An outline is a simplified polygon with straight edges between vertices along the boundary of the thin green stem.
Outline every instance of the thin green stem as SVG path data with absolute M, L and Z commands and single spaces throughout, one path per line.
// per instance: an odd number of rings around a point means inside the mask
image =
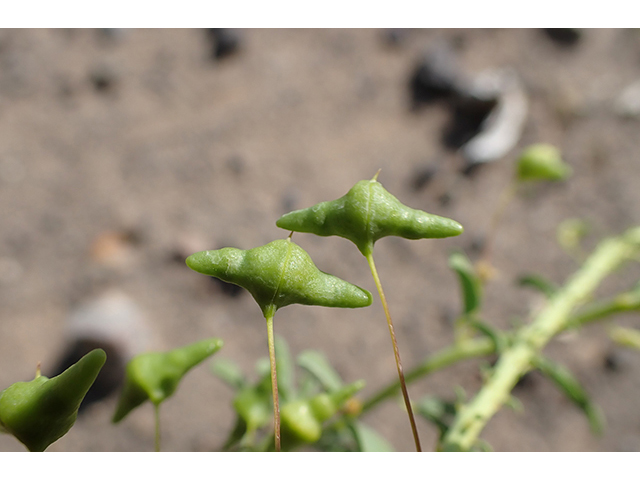
M 405 379 L 407 384 L 411 383 L 430 374 L 463 360 L 489 355 L 495 352 L 495 344 L 491 339 L 484 337 L 462 341 L 452 346 L 443 349 L 429 357 L 422 363 L 407 372 Z M 361 414 L 363 414 L 372 409 L 382 402 L 397 394 L 401 387 L 400 381 L 396 380 L 367 399 L 363 404 Z
M 155 430 L 155 451 L 160 453 L 161 449 L 161 432 L 160 423 L 159 404 L 154 404 L 154 408 Z
M 375 265 L 372 254 L 370 252 L 366 257 L 369 265 L 385 312 L 394 352 L 400 385 L 412 430 L 417 452 L 421 452 L 421 447 L 416 424 L 410 400 L 407 389 L 394 330 L 392 321 L 384 293 Z
M 622 236 L 604 241 L 567 283 L 565 287 L 557 292 L 546 308 L 541 311 L 532 323 L 519 330 L 512 345 L 503 352 L 494 368 L 493 372 L 474 399 L 462 409 L 443 440 L 444 450 L 470 450 L 476 442 L 479 434 L 487 423 L 509 398 L 511 391 L 521 376 L 532 368 L 532 361 L 555 335 L 566 328 L 572 310 L 587 299 L 604 278 L 608 275 L 624 261 L 630 258 L 640 250 L 640 227 L 630 230 Z
M 280 418 L 279 401 L 277 375 L 275 350 L 275 346 L 273 324 L 273 313 L 269 313 L 265 315 L 267 323 L 267 327 L 268 343 L 270 363 L 272 388 L 274 411 L 274 433 L 275 451 L 281 451 Z

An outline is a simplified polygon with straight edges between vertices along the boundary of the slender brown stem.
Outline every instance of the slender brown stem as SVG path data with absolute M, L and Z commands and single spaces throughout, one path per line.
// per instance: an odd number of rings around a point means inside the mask
M 370 267 L 385 313 L 388 325 L 394 352 L 400 384 L 413 434 L 417 452 L 422 452 L 416 424 L 410 400 L 407 389 L 395 334 L 393 325 L 386 300 L 373 258 L 373 256 L 370 252 L 366 257 Z
M 271 378 L 274 409 L 274 429 L 275 451 L 281 451 L 280 419 L 279 401 L 276 364 L 275 348 L 273 324 L 273 314 L 267 314 L 265 316 L 267 323 L 268 344 L 271 372 Z

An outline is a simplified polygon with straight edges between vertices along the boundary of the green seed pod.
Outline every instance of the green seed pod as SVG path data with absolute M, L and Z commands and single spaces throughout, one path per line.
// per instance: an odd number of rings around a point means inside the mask
M 374 244 L 378 239 L 388 236 L 397 236 L 409 239 L 441 238 L 459 235 L 463 232 L 463 227 L 453 220 L 410 208 L 401 203 L 398 199 L 387 191 L 376 179 L 377 175 L 373 179 L 360 181 L 344 196 L 336 200 L 323 202 L 311 207 L 285 214 L 276 222 L 277 226 L 287 230 L 315 234 L 321 236 L 338 236 L 351 240 L 366 257 L 372 253 Z
M 313 443 L 319 440 L 322 434 L 322 423 L 335 415 L 348 399 L 364 387 L 364 381 L 358 381 L 344 387 L 334 393 L 321 393 L 311 398 L 289 402 L 283 406 L 281 411 L 282 429 L 283 433 L 291 442 Z
M 51 444 L 66 434 L 74 424 L 77 417 L 78 409 L 87 392 L 95 380 L 106 360 L 106 353 L 100 349 L 95 349 L 83 357 L 76 363 L 59 375 L 50 379 L 38 374 L 35 379 L 29 382 L 17 382 L 0 393 L 0 425 L 3 430 L 13 435 L 31 451 L 43 451 Z
M 518 181 L 543 180 L 557 181 L 567 178 L 571 172 L 571 168 L 562 160 L 560 152 L 556 147 L 546 144 L 535 144 L 526 148 L 518 159 L 517 174 Z
M 247 250 L 228 248 L 199 252 L 188 257 L 186 262 L 189 267 L 199 273 L 216 277 L 224 281 L 241 286 L 250 292 L 266 316 L 274 314 L 277 309 L 292 304 L 314 305 L 330 307 L 353 308 L 369 306 L 372 301 L 371 293 L 336 277 L 319 271 L 307 253 L 288 238 L 283 240 L 277 240 L 260 247 Z
M 174 393 L 180 381 L 189 370 L 203 361 L 221 348 L 223 344 L 222 339 L 212 338 L 188 345 L 165 353 L 159 352 L 154 352 L 142 354 L 135 357 L 127 364 L 125 383 L 117 408 L 112 420 L 114 424 L 120 421 L 129 413 L 147 400 L 157 406 Z

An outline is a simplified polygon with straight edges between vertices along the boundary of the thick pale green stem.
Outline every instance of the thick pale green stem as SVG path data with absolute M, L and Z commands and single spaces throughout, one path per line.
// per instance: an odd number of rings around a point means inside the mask
M 463 360 L 489 355 L 496 352 L 494 343 L 491 339 L 483 337 L 474 339 L 465 340 L 437 352 L 428 358 L 421 364 L 408 371 L 405 378 L 407 384 L 417 380 L 437 371 Z M 363 403 L 362 412 L 363 414 L 385 400 L 397 394 L 401 387 L 399 381 L 395 381 L 369 398 Z
M 273 324 L 273 312 L 265 315 L 267 323 L 268 344 L 271 372 L 271 378 L 273 399 L 274 411 L 274 431 L 275 451 L 281 451 L 280 418 L 279 401 L 277 375 L 275 350 L 275 346 Z
M 161 449 L 161 436 L 160 421 L 159 408 L 159 404 L 154 404 L 154 408 L 155 430 L 155 451 L 160 453 Z
M 572 310 L 586 300 L 603 279 L 624 261 L 636 254 L 640 248 L 640 228 L 633 228 L 622 236 L 604 241 L 582 267 L 554 297 L 546 308 L 536 317 L 532 323 L 519 331 L 512 345 L 503 352 L 490 377 L 475 398 L 463 408 L 443 440 L 443 449 L 448 450 L 468 450 L 472 448 L 484 426 L 509 398 L 511 391 L 521 376 L 532 368 L 532 360 L 555 335 L 566 328 Z
M 366 257 L 368 262 L 385 312 L 394 352 L 400 385 L 412 430 L 417 451 L 420 452 L 421 448 L 415 420 L 407 389 L 397 343 L 393 326 L 387 303 L 375 265 L 372 254 L 370 252 Z

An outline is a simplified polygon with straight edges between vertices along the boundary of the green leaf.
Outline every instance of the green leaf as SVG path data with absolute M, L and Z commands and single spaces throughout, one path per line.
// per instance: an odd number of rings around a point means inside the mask
M 211 371 L 218 377 L 234 389 L 238 390 L 242 388 L 246 385 L 247 381 L 238 364 L 231 360 L 227 359 L 219 359 L 212 362 L 210 366 Z
M 292 304 L 297 304 L 344 308 L 357 308 L 371 305 L 372 297 L 369 292 L 343 280 L 320 271 L 303 249 L 288 239 L 277 240 L 263 246 L 248 250 L 229 248 L 199 252 L 188 257 L 186 262 L 189 267 L 199 273 L 216 277 L 224 281 L 241 286 L 250 292 L 266 316 L 272 316 L 277 309 Z
M 638 350 L 640 350 L 640 331 L 634 329 L 619 327 L 614 327 L 609 331 L 610 338 L 618 344 Z
M 331 392 L 339 390 L 343 384 L 342 380 L 339 375 L 330 364 L 324 355 L 317 351 L 311 350 L 307 350 L 300 353 L 298 357 L 298 364 L 316 378 L 327 392 Z
M 520 181 L 532 181 L 547 180 L 554 181 L 563 180 L 569 176 L 571 172 L 570 168 L 562 159 L 560 152 L 556 147 L 546 144 L 535 144 L 526 148 L 522 153 L 518 160 L 517 171 L 517 179 Z
M 296 395 L 294 376 L 295 365 L 291 356 L 288 345 L 284 339 L 276 335 L 275 340 L 276 362 L 278 385 L 278 389 L 283 401 L 293 400 Z
M 360 452 L 394 452 L 393 447 L 379 434 L 373 429 L 360 421 L 353 421 L 350 425 L 356 438 Z
M 456 414 L 456 407 L 455 402 L 447 402 L 433 396 L 426 396 L 421 399 L 416 408 L 418 414 L 432 423 L 438 428 L 441 438 L 445 435 Z
M 463 232 L 463 227 L 453 220 L 410 208 L 404 205 L 378 182 L 377 175 L 373 179 L 360 181 L 344 196 L 336 200 L 319 203 L 314 206 L 285 214 L 276 222 L 277 226 L 289 231 L 312 233 L 321 236 L 338 236 L 351 240 L 365 257 L 372 254 L 374 243 L 381 238 L 388 236 L 397 236 L 409 239 L 441 238 L 459 235 Z
M 481 306 L 482 292 L 482 283 L 473 266 L 467 257 L 461 252 L 453 252 L 449 258 L 449 267 L 456 272 L 459 280 L 463 297 L 464 310 L 464 314 L 469 314 L 476 311 Z
M 591 429 L 594 434 L 601 434 L 604 428 L 604 418 L 599 408 L 590 399 L 586 391 L 567 368 L 542 356 L 534 357 L 533 366 L 538 369 L 555 383 L 567 396 L 570 400 L 583 410 L 589 422 Z
M 559 288 L 550 281 L 539 275 L 532 274 L 521 276 L 518 280 L 518 284 L 521 286 L 531 287 L 539 291 L 544 294 L 547 298 L 551 298 L 555 294 L 558 289 Z
M 101 349 L 95 349 L 83 357 L 76 363 L 59 375 L 50 379 L 39 374 L 33 381 L 15 383 L 0 393 L 0 424 L 5 431 L 13 435 L 31 451 L 43 451 L 51 444 L 66 434 L 74 424 L 77 417 L 78 409 L 87 392 L 95 380 L 106 360 L 106 353 Z
M 210 338 L 165 353 L 155 352 L 141 354 L 135 357 L 127 364 L 125 382 L 116 411 L 112 420 L 114 424 L 120 421 L 134 409 L 148 400 L 157 406 L 173 394 L 181 380 L 187 372 L 220 349 L 223 344 L 222 340 L 215 338 Z

